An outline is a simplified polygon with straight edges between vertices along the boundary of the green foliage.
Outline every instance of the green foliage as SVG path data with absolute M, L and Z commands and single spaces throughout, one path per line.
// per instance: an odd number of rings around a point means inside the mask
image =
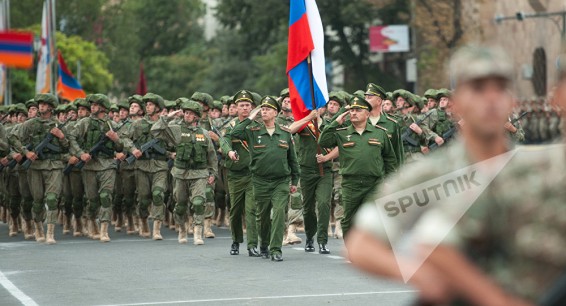
M 15 70 L 10 70 L 10 74 L 12 86 L 12 104 L 24 102 L 35 96 L 35 80 L 32 79 L 29 72 L 25 70 Z

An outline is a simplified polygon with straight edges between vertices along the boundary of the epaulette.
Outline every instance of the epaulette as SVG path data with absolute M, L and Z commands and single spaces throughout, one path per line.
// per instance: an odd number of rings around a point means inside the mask
M 396 120 L 391 117 L 386 115 L 386 118 L 391 121 L 395 123 L 398 123 L 397 120 Z
M 336 131 L 339 131 L 348 129 L 348 127 L 340 127 L 342 128 L 337 128 Z
M 377 124 L 376 123 L 375 127 L 383 130 L 387 132 L 388 130 L 384 127 L 381 126 Z
M 282 130 L 290 133 L 290 129 L 288 127 L 284 126 L 280 126 L 281 131 Z
M 261 127 L 259 126 L 252 126 L 254 127 L 249 127 L 250 131 L 257 131 L 261 130 Z

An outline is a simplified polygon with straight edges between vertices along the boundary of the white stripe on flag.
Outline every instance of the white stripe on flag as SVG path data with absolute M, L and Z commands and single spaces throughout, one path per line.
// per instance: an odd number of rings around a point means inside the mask
M 328 89 L 326 79 L 326 65 L 324 51 L 324 30 L 323 26 L 316 2 L 315 0 L 305 0 L 307 16 L 314 45 L 314 49 L 311 53 L 312 64 L 314 80 L 320 90 L 322 95 L 325 99 L 324 104 L 328 101 Z

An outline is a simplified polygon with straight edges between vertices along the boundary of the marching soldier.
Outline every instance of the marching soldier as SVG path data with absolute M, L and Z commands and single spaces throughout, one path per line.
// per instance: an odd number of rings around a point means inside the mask
M 96 240 L 100 239 L 101 242 L 109 242 L 108 228 L 112 212 L 112 199 L 114 191 L 117 164 L 114 159 L 114 152 L 122 152 L 123 144 L 118 135 L 114 130 L 115 124 L 106 116 L 111 106 L 107 96 L 100 94 L 92 94 L 86 99 L 91 107 L 91 116 L 81 119 L 75 126 L 73 131 L 69 136 L 71 154 L 85 164 L 82 173 L 85 192 L 88 202 L 87 213 L 89 225 L 89 236 Z M 100 232 L 96 221 L 98 216 L 100 223 Z
M 124 199 L 124 189 L 133 188 L 124 186 L 125 182 L 121 179 L 122 177 L 123 166 L 128 167 L 127 163 L 123 162 L 124 156 L 117 152 L 116 157 L 116 162 L 118 165 L 117 179 L 115 181 L 115 192 L 113 200 L 113 213 L 116 218 L 115 223 L 115 231 L 120 233 L 124 224 L 124 214 L 125 210 Z M 131 124 L 129 120 L 129 111 L 130 105 L 125 99 L 117 104 L 118 111 L 115 116 L 115 122 L 122 127 L 116 131 L 120 136 L 120 138 L 124 138 L 124 134 L 129 128 Z
M 61 154 L 68 150 L 69 142 L 62 131 L 57 126 L 57 122 L 54 117 L 54 110 L 58 105 L 58 98 L 51 94 L 40 94 L 35 97 L 40 116 L 27 121 L 23 124 L 19 133 L 21 137 L 15 136 L 15 149 L 26 157 L 31 163 L 28 173 L 28 178 L 33 200 L 32 214 L 35 224 L 35 232 L 36 242 L 56 243 L 54 236 L 55 226 L 57 219 L 57 206 L 59 197 L 61 193 L 63 163 Z M 48 137 L 48 133 L 54 136 L 41 152 L 34 152 L 35 147 Z M 44 219 L 47 223 L 47 237 L 45 237 L 43 226 Z M 27 144 L 30 144 L 32 149 L 28 149 Z
M 189 212 L 193 214 L 194 222 L 194 245 L 203 245 L 203 225 L 205 216 L 206 186 L 214 184 L 217 173 L 217 159 L 213 144 L 206 131 L 198 125 L 202 110 L 201 106 L 196 102 L 191 101 L 181 104 L 181 110 L 168 114 L 167 118 L 171 120 L 179 113 L 184 112 L 183 122 L 179 125 L 169 125 L 163 116 L 153 126 L 151 130 L 154 137 L 164 140 L 170 146 L 175 146 L 175 159 L 173 168 L 171 172 L 175 180 L 174 192 L 176 200 L 174 212 L 175 221 L 180 227 L 178 239 L 179 243 L 187 243 L 185 223 Z
M 261 257 L 256 247 L 258 247 L 257 217 L 257 209 L 254 195 L 251 175 L 249 166 L 250 164 L 250 149 L 247 141 L 232 137 L 231 132 L 234 127 L 248 117 L 255 104 L 250 93 L 245 90 L 240 90 L 234 97 L 234 101 L 238 108 L 238 116 L 230 122 L 226 128 L 224 137 L 225 141 L 221 141 L 221 148 L 226 160 L 225 166 L 228 170 L 227 179 L 230 198 L 231 202 L 230 217 L 230 226 L 232 237 L 232 243 L 230 251 L 231 255 L 239 255 L 239 245 L 244 242 L 242 220 L 245 220 L 248 256 L 253 257 Z
M 286 128 L 280 126 L 276 121 L 276 117 L 280 110 L 279 104 L 274 98 L 267 96 L 262 99 L 261 108 L 253 111 L 248 118 L 236 125 L 232 131 L 231 136 L 247 142 L 250 150 L 250 168 L 252 175 L 252 181 L 259 219 L 261 243 L 260 251 L 263 258 L 267 259 L 271 256 L 272 261 L 283 261 L 281 249 L 285 226 L 285 212 L 288 204 L 289 190 L 292 194 L 297 191 L 297 185 L 299 178 L 299 167 L 294 147 L 294 142 L 291 135 Z M 252 123 L 261 109 L 263 124 Z
M 132 123 L 126 135 L 125 144 L 125 149 L 133 155 L 136 159 L 136 181 L 139 203 L 138 211 L 140 220 L 140 235 L 145 238 L 150 238 L 150 233 L 148 219 L 150 214 L 153 218 L 153 240 L 162 240 L 162 236 L 160 231 L 164 216 L 164 206 L 165 192 L 167 188 L 167 174 L 168 168 L 167 161 L 170 155 L 170 151 L 163 140 L 153 140 L 151 129 L 159 118 L 160 113 L 165 107 L 163 97 L 152 93 L 148 93 L 142 97 L 145 108 L 146 116 Z M 149 210 L 151 204 L 151 215 Z
M 350 109 L 339 116 L 332 122 L 324 128 L 318 143 L 323 147 L 328 148 L 338 147 L 340 159 L 340 172 L 343 176 L 342 187 L 342 198 L 344 209 L 344 217 L 342 221 L 342 230 L 346 238 L 356 212 L 367 197 L 372 194 L 384 177 L 394 172 L 398 166 L 396 156 L 386 131 L 372 125 L 368 121 L 372 106 L 362 98 L 354 97 L 350 105 Z M 347 115 L 350 115 L 351 125 L 347 127 L 337 128 L 344 123 Z

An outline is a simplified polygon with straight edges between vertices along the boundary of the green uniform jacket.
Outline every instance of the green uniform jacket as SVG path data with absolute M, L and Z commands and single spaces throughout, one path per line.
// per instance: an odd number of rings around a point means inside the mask
M 318 154 L 318 144 L 314 136 L 314 125 L 310 122 L 305 128 L 298 133 L 299 137 L 299 145 L 297 149 L 299 163 L 303 171 L 307 170 L 307 168 L 309 172 L 314 172 L 319 173 L 319 165 L 316 158 L 316 154 Z M 331 161 L 328 161 L 322 164 L 324 171 L 330 171 L 332 167 Z
M 99 140 L 102 137 L 110 130 L 109 123 L 114 130 L 117 126 L 114 121 L 107 119 L 97 119 L 91 116 L 80 119 L 74 126 L 72 131 L 69 133 L 70 151 L 71 154 L 79 158 L 83 154 L 89 152 Z M 108 151 L 105 153 L 101 153 L 86 163 L 83 169 L 86 170 L 101 171 L 109 169 L 116 169 L 117 165 L 114 159 L 114 152 L 121 152 L 123 149 L 123 141 L 120 139 L 115 143 L 110 140 L 107 141 L 105 146 Z
M 195 126 L 190 126 L 183 120 L 180 125 L 170 124 L 169 125 L 165 117 L 161 117 L 151 128 L 151 132 L 154 137 L 162 139 L 166 142 L 168 147 L 176 147 L 181 144 L 183 136 L 182 133 L 182 129 L 185 128 L 189 129 L 197 133 L 198 138 L 203 140 L 206 144 L 207 156 L 207 169 L 181 169 L 175 166 L 172 168 L 171 173 L 173 177 L 184 180 L 206 178 L 210 176 L 218 177 L 218 162 L 214 146 L 206 130 Z
M 404 155 L 403 142 L 401 138 L 401 128 L 396 118 L 391 117 L 383 112 L 381 112 L 379 119 L 375 126 L 377 126 L 385 129 L 390 140 L 396 155 L 397 159 L 397 164 L 401 166 L 404 162 Z
M 234 118 L 223 130 L 223 137 L 225 141 L 220 141 L 221 148 L 225 161 L 225 166 L 229 171 L 229 175 L 242 176 L 246 176 L 250 174 L 249 166 L 251 161 L 249 147 L 246 141 L 242 140 L 232 137 L 231 133 L 233 129 L 241 121 L 237 118 Z M 234 151 L 238 153 L 239 157 L 239 161 L 233 161 L 229 158 L 228 154 L 230 151 Z
M 247 141 L 250 151 L 251 158 L 250 165 L 250 170 L 254 176 L 270 179 L 274 179 L 291 176 L 292 185 L 297 185 L 300 172 L 292 136 L 286 129 L 275 123 L 275 132 L 270 136 L 264 125 L 253 123 L 250 119 L 246 119 L 235 126 L 231 133 L 231 137 Z
M 31 143 L 32 150 L 39 144 L 50 131 L 53 128 L 58 124 L 54 117 L 45 120 L 37 117 L 22 123 L 17 134 L 11 134 L 15 135 L 14 144 L 17 146 L 21 146 L 21 153 L 25 155 L 30 151 L 25 146 Z M 31 163 L 30 169 L 39 170 L 48 170 L 61 169 L 64 167 L 63 158 L 63 154 L 67 153 L 69 149 L 69 141 L 66 137 L 61 140 L 55 137 L 54 137 L 51 143 L 59 148 L 59 152 L 53 152 L 45 148 L 44 153 L 47 159 L 41 160 L 39 159 Z M 39 152 L 35 152 L 35 153 L 39 156 Z
M 322 147 L 331 148 L 338 146 L 339 150 L 341 168 L 339 173 L 344 176 L 384 177 L 395 171 L 398 165 L 396 156 L 388 136 L 384 130 L 373 126 L 368 122 L 364 131 L 361 135 L 355 130 L 353 125 L 342 128 L 338 128 L 339 125 L 337 121 L 333 121 L 324 129 L 319 139 L 319 143 Z
M 131 123 L 127 129 L 123 132 L 124 140 L 124 147 L 125 151 L 132 152 L 136 149 L 141 149 L 141 146 L 152 139 L 151 128 L 155 123 L 146 116 Z M 159 154 L 151 149 L 147 153 L 150 158 L 147 158 L 145 153 L 131 165 L 136 167 L 135 168 L 149 173 L 153 173 L 161 171 L 168 170 L 167 160 L 170 152 L 174 150 L 173 148 L 166 146 L 164 141 L 161 141 L 157 144 L 167 151 L 167 153 L 163 155 Z

